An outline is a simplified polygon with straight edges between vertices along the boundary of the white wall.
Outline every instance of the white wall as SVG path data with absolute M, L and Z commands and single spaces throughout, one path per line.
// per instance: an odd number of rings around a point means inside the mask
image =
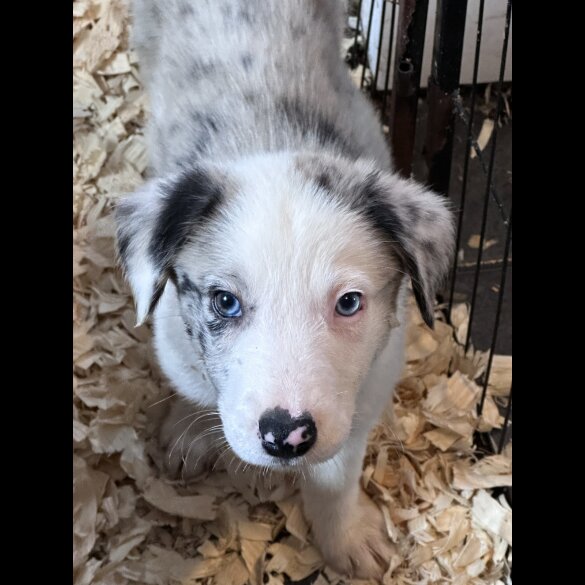
M 484 14 L 478 78 L 479 83 L 496 82 L 499 78 L 500 62 L 504 34 L 507 0 L 486 0 L 484 4 Z M 469 0 L 468 3 L 460 84 L 471 84 L 472 80 L 479 6 L 479 0 Z M 421 81 L 421 86 L 426 87 L 431 67 L 437 0 L 429 0 L 429 4 Z M 372 71 L 376 70 L 383 0 L 374 0 L 371 36 L 368 55 Z M 388 1 L 386 8 L 384 32 L 377 87 L 381 91 L 384 87 L 392 9 L 392 2 Z M 512 81 L 512 26 L 511 24 L 504 81 Z M 367 30 L 371 0 L 362 0 L 361 25 L 365 40 L 367 34 Z M 389 79 L 389 87 L 391 87 L 394 65 L 394 54 L 400 10 L 400 3 L 396 9 L 394 43 Z

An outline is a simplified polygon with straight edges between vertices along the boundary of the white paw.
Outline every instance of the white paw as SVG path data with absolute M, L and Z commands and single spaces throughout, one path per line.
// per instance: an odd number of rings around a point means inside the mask
M 339 573 L 352 578 L 381 580 L 389 565 L 392 557 L 396 554 L 396 547 L 390 540 L 386 531 L 382 513 L 372 501 L 361 490 L 358 503 L 353 510 L 337 510 L 335 515 L 328 520 L 324 518 L 313 518 L 313 532 L 316 543 L 319 547 L 326 563 Z
M 187 479 L 197 476 L 216 461 L 225 444 L 224 438 L 219 417 L 214 412 L 204 410 L 193 404 L 180 399 L 174 401 L 161 427 L 159 435 L 159 445 L 163 453 L 164 471 L 171 477 L 176 478 Z

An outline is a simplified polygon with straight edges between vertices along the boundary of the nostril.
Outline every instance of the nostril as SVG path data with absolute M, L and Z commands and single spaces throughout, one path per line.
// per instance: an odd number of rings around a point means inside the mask
M 267 411 L 259 419 L 259 434 L 265 451 L 274 456 L 284 458 L 291 458 L 303 455 L 312 447 L 316 440 L 317 432 L 315 422 L 309 413 L 304 413 L 299 417 L 292 417 L 288 410 L 278 407 Z

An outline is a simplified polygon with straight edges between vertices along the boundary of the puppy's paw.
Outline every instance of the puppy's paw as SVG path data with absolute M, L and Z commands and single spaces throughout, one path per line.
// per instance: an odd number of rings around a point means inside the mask
M 312 519 L 314 537 L 326 563 L 338 572 L 351 578 L 381 580 L 396 552 L 395 546 L 390 540 L 387 534 L 382 513 L 372 501 L 360 489 L 360 496 L 357 504 L 353 510 L 338 510 L 328 518 L 324 517 Z
M 159 445 L 163 453 L 164 470 L 169 477 L 187 480 L 200 474 L 216 460 L 219 450 L 224 444 L 223 433 L 220 419 L 214 412 L 205 410 L 184 400 L 180 399 L 174 401 L 161 427 L 159 435 Z

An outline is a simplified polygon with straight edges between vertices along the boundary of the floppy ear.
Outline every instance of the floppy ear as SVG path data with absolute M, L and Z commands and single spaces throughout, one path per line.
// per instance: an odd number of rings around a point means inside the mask
M 122 200 L 116 207 L 115 216 L 117 227 L 117 247 L 119 258 L 135 300 L 138 325 L 142 324 L 153 311 L 172 272 L 174 261 L 189 237 L 200 223 L 211 216 L 222 199 L 222 190 L 218 182 L 205 170 L 196 169 L 163 179 L 152 179 L 132 195 Z
M 378 173 L 370 173 L 361 188 L 356 204 L 365 211 L 367 218 L 392 241 L 405 270 L 411 278 L 414 295 L 425 323 L 432 328 L 434 324 L 434 303 L 437 290 L 448 271 L 452 258 L 454 243 L 454 232 L 453 217 L 448 208 L 446 198 L 433 192 L 422 185 L 412 180 L 405 180 L 396 174 Z

